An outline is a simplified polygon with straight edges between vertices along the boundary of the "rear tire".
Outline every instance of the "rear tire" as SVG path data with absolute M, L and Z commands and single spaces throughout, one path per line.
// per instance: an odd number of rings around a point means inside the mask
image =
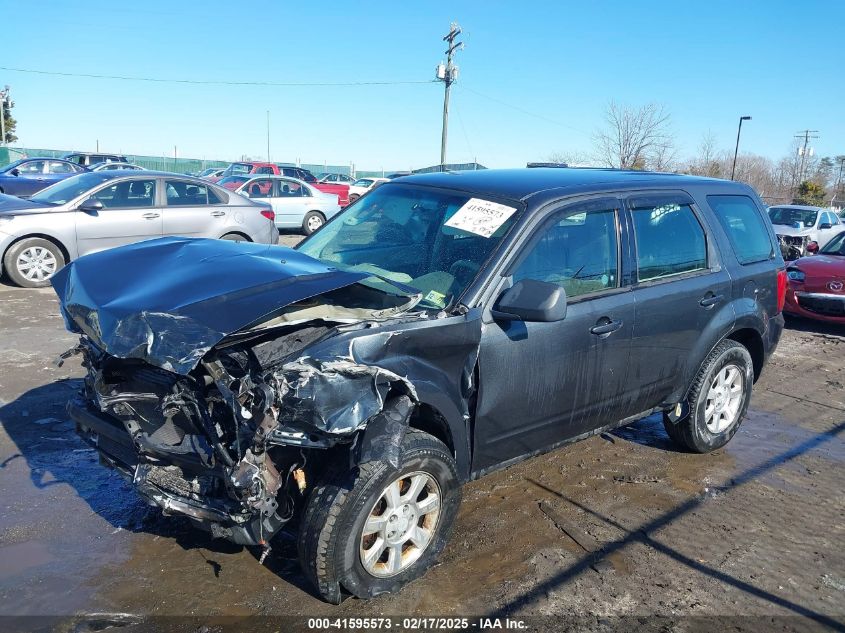
M 305 235 L 311 235 L 325 224 L 326 220 L 325 216 L 321 213 L 317 211 L 309 211 L 304 217 L 302 227 L 302 229 Z
M 710 452 L 724 446 L 737 431 L 747 411 L 753 384 L 753 362 L 747 349 L 738 342 L 726 338 L 715 347 L 702 364 L 687 398 L 688 414 L 685 418 L 673 423 L 665 412 L 663 417 L 664 427 L 672 440 L 681 447 L 692 452 L 703 453 Z
M 46 287 L 50 285 L 49 278 L 66 264 L 65 258 L 60 248 L 54 243 L 46 239 L 33 237 L 23 239 L 15 243 L 6 251 L 3 262 L 4 269 L 9 277 L 16 285 L 26 288 Z
M 298 543 L 300 563 L 305 574 L 325 600 L 337 604 L 342 600 L 342 589 L 362 599 L 395 591 L 424 574 L 437 559 L 446 544 L 460 503 L 460 489 L 455 461 L 446 446 L 429 434 L 409 428 L 402 442 L 402 461 L 398 471 L 382 460 L 361 464 L 356 470 L 341 474 L 328 483 L 319 484 L 312 490 L 301 522 Z

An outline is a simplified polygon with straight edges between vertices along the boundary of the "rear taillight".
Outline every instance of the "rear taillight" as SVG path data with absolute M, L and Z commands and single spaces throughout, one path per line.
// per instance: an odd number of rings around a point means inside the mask
M 271 221 L 275 222 L 275 214 L 273 210 L 271 209 L 262 209 L 260 212 L 262 216 L 263 216 Z
M 777 275 L 777 311 L 778 313 L 782 312 L 785 303 L 786 291 L 788 283 L 786 270 L 778 270 Z

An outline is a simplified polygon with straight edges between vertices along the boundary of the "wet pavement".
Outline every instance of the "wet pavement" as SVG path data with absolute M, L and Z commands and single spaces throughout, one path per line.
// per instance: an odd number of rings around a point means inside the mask
M 397 595 L 331 606 L 318 600 L 299 572 L 293 545 L 283 539 L 262 567 L 256 552 L 211 539 L 179 518 L 167 517 L 141 503 L 118 475 L 98 465 L 96 454 L 77 438 L 63 410 L 83 374 L 76 358 L 57 369 L 51 362 L 76 341 L 63 327 L 52 290 L 24 290 L 0 284 L 0 615 L 99 614 L 226 616 L 303 614 L 332 616 L 504 614 L 539 615 L 798 615 L 819 626 L 838 626 L 845 611 L 845 331 L 791 321 L 778 350 L 755 389 L 749 416 L 729 446 L 708 456 L 676 452 L 656 416 L 519 464 L 467 485 L 453 537 L 437 567 Z

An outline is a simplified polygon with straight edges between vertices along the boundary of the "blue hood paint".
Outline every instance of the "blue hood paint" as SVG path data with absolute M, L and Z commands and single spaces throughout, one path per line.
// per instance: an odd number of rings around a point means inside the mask
M 85 335 L 96 345 L 114 357 L 141 359 L 151 364 L 183 375 L 189 373 L 210 349 L 228 335 L 274 316 L 287 306 L 317 295 L 354 284 L 368 276 L 364 273 L 344 272 L 289 248 L 209 239 L 161 238 L 96 253 L 79 258 L 56 273 L 51 280 L 60 302 L 67 329 Z

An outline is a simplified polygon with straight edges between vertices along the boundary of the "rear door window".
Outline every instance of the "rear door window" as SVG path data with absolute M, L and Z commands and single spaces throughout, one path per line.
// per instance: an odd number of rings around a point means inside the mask
M 50 161 L 48 165 L 48 169 L 50 174 L 55 174 L 76 173 L 72 165 L 68 163 L 56 161 Z
M 754 202 L 750 197 L 741 195 L 708 195 L 707 201 L 727 234 L 738 261 L 743 265 L 770 259 L 774 254 L 774 246 L 759 210 Z
M 303 188 L 298 182 L 287 180 L 281 180 L 278 182 L 279 190 L 279 197 L 299 197 L 303 196 Z
M 683 201 L 675 202 L 668 201 L 655 206 L 637 207 L 631 208 L 637 254 L 638 280 L 642 282 L 655 280 L 706 269 L 707 262 L 705 233 L 690 205 Z
M 166 190 L 167 206 L 203 206 L 208 204 L 208 196 L 206 187 L 192 182 L 169 180 L 165 182 Z

